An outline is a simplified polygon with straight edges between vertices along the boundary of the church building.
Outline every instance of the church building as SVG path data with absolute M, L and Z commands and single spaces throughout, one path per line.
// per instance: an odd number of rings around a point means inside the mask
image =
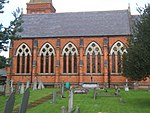
M 8 77 L 12 79 L 15 82 L 19 81 L 22 82 L 26 82 L 27 80 L 34 81 L 34 78 L 41 79 L 45 83 L 54 83 L 69 82 L 73 84 L 77 84 L 85 82 L 113 83 L 126 82 L 126 77 L 122 73 L 122 68 L 123 68 L 121 63 L 123 54 L 127 53 L 126 49 L 127 47 L 128 39 L 131 35 L 131 29 L 133 21 L 133 17 L 131 14 L 129 9 L 125 10 L 100 11 L 84 12 L 57 13 L 52 3 L 52 0 L 31 0 L 27 5 L 27 14 L 23 14 L 22 18 L 24 22 L 22 25 L 23 27 L 23 31 L 21 34 L 22 38 L 18 40 L 14 40 L 11 45 L 10 50 L 10 57 L 12 57 L 12 64 L 8 73 Z

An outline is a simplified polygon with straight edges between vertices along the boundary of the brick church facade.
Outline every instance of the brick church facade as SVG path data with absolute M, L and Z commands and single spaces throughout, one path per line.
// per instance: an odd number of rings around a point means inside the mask
M 27 5 L 27 14 L 23 14 L 23 28 L 24 30 L 21 34 L 22 38 L 18 40 L 13 41 L 10 50 L 10 57 L 12 57 L 12 65 L 8 73 L 8 77 L 13 79 L 16 83 L 18 81 L 25 82 L 29 79 L 33 83 L 34 78 L 41 79 L 45 83 L 59 83 L 63 81 L 66 82 L 76 83 L 89 82 L 112 83 L 121 82 L 125 82 L 126 78 L 122 74 L 122 64 L 121 66 L 122 55 L 128 51 L 126 51 L 128 39 L 131 35 L 132 17 L 129 10 L 104 11 L 90 12 L 61 13 L 55 13 L 56 11 L 53 5 L 51 0 L 31 0 Z

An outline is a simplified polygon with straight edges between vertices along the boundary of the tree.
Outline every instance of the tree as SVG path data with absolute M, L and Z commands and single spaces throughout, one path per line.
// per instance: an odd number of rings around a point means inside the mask
M 126 74 L 129 79 L 138 81 L 142 80 L 146 80 L 149 76 L 150 78 L 150 4 L 146 5 L 145 4 L 145 8 L 138 8 L 138 10 L 140 14 L 136 20 L 133 29 L 133 36 L 130 37 L 129 41 L 129 45 L 127 49 L 128 53 L 123 55 L 123 73 L 125 76 Z
M 15 39 L 17 39 L 21 37 L 18 33 L 19 32 L 21 32 L 23 30 L 21 26 L 21 25 L 23 21 L 22 20 L 22 15 L 21 15 L 22 13 L 20 9 L 18 8 L 17 7 L 16 11 L 15 11 L 12 13 L 15 19 L 12 21 L 11 21 L 9 26 L 8 27 L 4 27 L 1 23 L 0 26 L 0 50 L 8 51 L 7 50 L 7 46 L 4 45 L 9 43 L 9 39 L 11 41 Z M 0 0 L 0 14 L 3 14 L 4 12 L 2 9 L 4 8 L 4 4 L 9 3 L 9 1 L 7 0 Z
M 3 68 L 7 67 L 8 66 L 7 62 L 7 58 L 3 57 L 5 56 L 0 56 L 0 69 Z

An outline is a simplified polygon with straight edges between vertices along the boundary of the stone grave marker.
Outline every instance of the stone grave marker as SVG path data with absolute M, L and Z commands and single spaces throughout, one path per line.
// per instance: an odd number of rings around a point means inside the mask
M 39 80 L 38 89 L 43 89 L 44 87 L 42 80 L 41 79 Z
M 45 88 L 43 83 L 41 79 L 41 85 L 42 89 Z
M 62 82 L 61 87 L 61 97 L 64 98 L 64 89 L 65 85 L 64 82 Z
M 80 113 L 80 109 L 81 108 L 77 107 L 75 113 Z
M 3 113 L 12 113 L 15 101 L 15 93 L 14 92 L 12 93 L 11 94 L 6 102 L 5 106 L 4 111 Z
M 18 81 L 15 88 L 15 94 L 19 94 L 20 92 L 21 87 L 21 83 Z
M 5 96 L 9 96 L 10 94 L 10 80 L 7 79 L 6 82 L 5 95 Z
M 30 92 L 29 93 L 29 88 L 27 89 L 26 90 L 23 95 L 22 98 L 21 107 L 20 105 L 19 113 L 26 113 L 26 111 L 28 103 Z
M 68 113 L 71 113 L 73 109 L 73 91 L 71 90 L 70 89 L 69 96 L 68 109 Z
M 13 79 L 11 79 L 10 82 L 10 91 L 12 94 L 13 90 Z
M 61 108 L 61 110 L 62 112 L 60 113 L 67 113 L 66 109 L 63 105 Z
M 0 85 L 0 93 L 4 93 L 5 89 L 4 87 L 6 87 L 4 85 Z
M 128 83 L 128 79 L 126 79 L 125 90 L 125 91 L 129 91 Z
M 57 96 L 56 91 L 53 91 L 53 99 L 51 103 L 54 104 L 56 103 L 56 100 Z
M 30 80 L 28 80 L 26 84 L 26 89 L 28 89 L 30 84 Z
M 33 90 L 37 90 L 37 82 L 36 78 L 34 78 L 33 89 Z
M 20 92 L 20 94 L 23 94 L 24 92 L 24 83 L 22 81 Z

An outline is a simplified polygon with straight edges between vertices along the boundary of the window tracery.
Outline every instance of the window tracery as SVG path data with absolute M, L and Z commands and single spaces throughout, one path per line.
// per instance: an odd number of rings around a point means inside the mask
M 40 73 L 54 73 L 54 63 L 55 51 L 51 44 L 47 43 L 45 43 L 40 50 L 39 55 L 41 60 L 40 61 Z
M 110 56 L 112 60 L 111 59 L 112 64 L 111 65 L 112 73 L 121 73 L 121 72 L 122 64 L 121 66 L 122 55 L 125 53 L 127 53 L 126 47 L 125 46 L 122 42 L 118 41 L 112 46 L 110 53 Z
M 73 43 L 70 42 L 67 44 L 66 45 L 63 49 L 62 51 L 63 61 L 63 73 L 77 73 L 77 63 L 78 61 L 77 56 L 79 55 L 78 51 L 76 47 Z
M 22 43 L 24 44 L 21 44 L 18 48 L 16 52 L 16 57 L 17 55 L 16 59 L 17 57 L 17 67 L 16 70 L 17 68 L 16 73 L 30 73 L 30 67 L 31 63 L 30 59 L 31 53 L 30 48 L 26 45 L 28 44 Z
M 87 71 L 85 72 L 90 73 L 101 73 L 101 56 L 102 54 L 103 56 L 102 51 L 100 47 L 97 43 L 93 42 L 92 41 L 86 49 L 85 53 L 87 60 L 87 64 L 86 68 L 87 66 Z

